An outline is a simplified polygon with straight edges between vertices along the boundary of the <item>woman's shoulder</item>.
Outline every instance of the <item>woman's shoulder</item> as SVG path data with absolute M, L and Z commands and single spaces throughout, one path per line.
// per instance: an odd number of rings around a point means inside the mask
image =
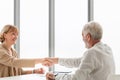
M 3 46 L 2 45 L 1 43 L 0 45 L 0 50 L 5 50 Z
M 5 55 L 3 54 L 7 54 L 7 50 L 3 48 L 1 44 L 0 45 L 0 56 Z

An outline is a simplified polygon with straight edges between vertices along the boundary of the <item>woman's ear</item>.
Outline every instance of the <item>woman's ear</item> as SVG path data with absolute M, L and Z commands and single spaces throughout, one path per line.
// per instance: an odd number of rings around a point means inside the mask
M 3 33 L 3 37 L 5 38 L 6 37 L 6 33 Z

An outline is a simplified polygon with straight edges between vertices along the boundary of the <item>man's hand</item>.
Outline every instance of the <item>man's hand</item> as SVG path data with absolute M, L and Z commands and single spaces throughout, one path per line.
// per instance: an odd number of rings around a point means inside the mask
M 46 74 L 46 80 L 55 80 L 55 78 L 54 74 L 49 72 L 49 73 Z
M 42 65 L 47 66 L 53 66 L 53 65 L 58 63 L 58 58 L 44 58 L 43 63 L 42 61 Z

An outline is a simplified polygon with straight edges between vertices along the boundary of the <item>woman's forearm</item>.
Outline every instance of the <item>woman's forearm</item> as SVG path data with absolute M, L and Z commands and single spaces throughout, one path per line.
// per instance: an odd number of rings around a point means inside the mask
M 44 59 L 45 58 L 39 58 L 35 59 L 35 64 L 43 63 Z

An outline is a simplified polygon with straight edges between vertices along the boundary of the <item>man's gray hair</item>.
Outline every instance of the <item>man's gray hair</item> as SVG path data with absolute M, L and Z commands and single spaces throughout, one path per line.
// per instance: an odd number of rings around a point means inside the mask
M 88 22 L 88 23 L 84 25 L 83 31 L 82 31 L 85 35 L 89 33 L 93 39 L 98 40 L 100 40 L 102 37 L 103 31 L 101 25 L 99 23 L 92 21 L 90 22 Z

